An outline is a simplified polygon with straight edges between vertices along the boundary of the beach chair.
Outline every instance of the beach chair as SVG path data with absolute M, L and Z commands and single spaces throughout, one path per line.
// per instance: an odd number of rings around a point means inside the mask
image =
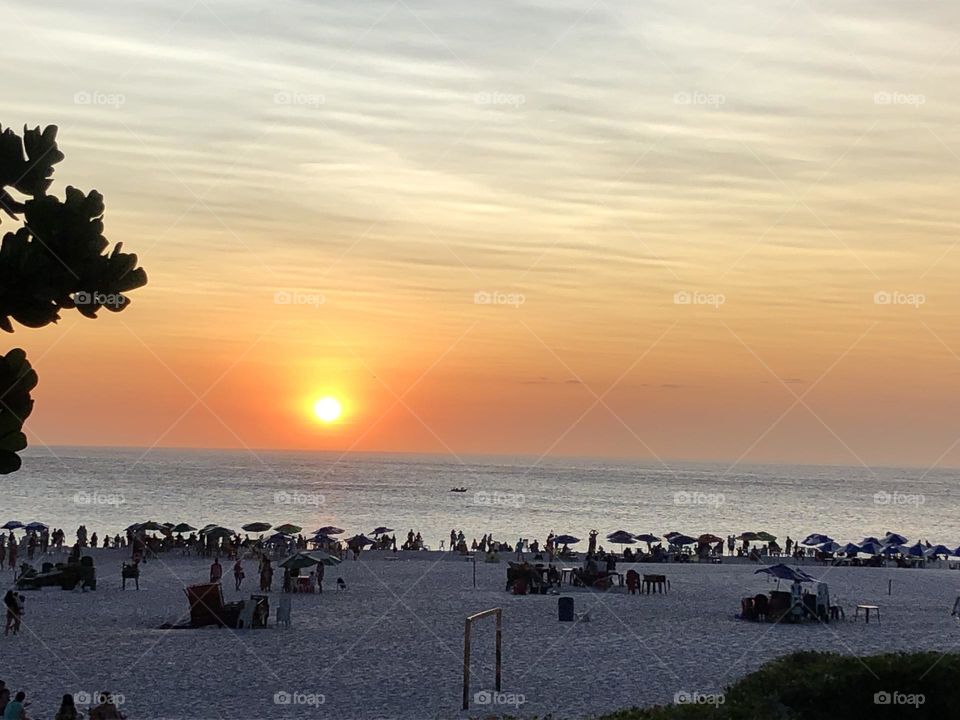
M 288 628 L 291 626 L 291 599 L 288 597 L 281 597 L 278 604 L 276 618 L 276 622 L 277 626 L 283 625 Z
M 129 579 L 134 581 L 136 589 L 139 590 L 139 578 L 140 574 L 139 565 L 123 563 L 121 572 L 122 582 L 121 589 L 125 590 L 127 580 Z
M 254 614 L 257 605 L 256 601 L 245 601 L 237 621 L 237 629 L 242 629 L 246 630 L 254 628 Z

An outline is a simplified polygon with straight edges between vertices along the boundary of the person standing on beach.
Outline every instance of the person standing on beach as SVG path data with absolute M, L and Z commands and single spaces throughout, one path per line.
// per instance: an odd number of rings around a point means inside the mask
M 264 562 L 261 569 L 260 578 L 260 588 L 261 592 L 268 592 L 272 591 L 273 568 L 269 559 L 264 557 Z
M 9 545 L 8 562 L 8 569 L 15 569 L 18 551 L 18 546 L 15 542 L 11 541 Z M 11 535 L 12 538 L 12 532 Z
M 64 694 L 61 701 L 61 704 L 55 716 L 55 720 L 80 720 L 83 715 L 77 711 L 73 695 L 69 694 Z
M 325 565 L 322 563 L 318 564 L 316 574 L 317 590 L 320 594 L 323 592 L 322 588 L 325 571 Z
M 222 577 L 223 570 L 218 557 L 215 557 L 214 561 L 210 567 L 210 575 L 209 575 L 211 583 L 219 583 Z
M 6 707 L 10 700 L 10 691 L 6 686 L 5 681 L 0 680 L 0 718 L 2 718 Z
M 732 534 L 728 535 L 727 542 L 728 554 L 733 557 L 735 545 L 736 543 L 735 538 Z
M 233 568 L 233 572 L 235 580 L 235 588 L 238 592 L 241 588 L 242 581 L 245 577 L 241 560 L 238 556 Z
M 3 603 L 6 611 L 6 615 L 5 636 L 9 634 L 12 630 L 14 634 L 17 634 L 19 627 L 20 603 L 18 597 L 12 590 L 8 590 L 4 597 Z
M 4 710 L 3 720 L 29 720 L 25 710 L 25 692 L 19 691 L 13 700 L 8 702 Z

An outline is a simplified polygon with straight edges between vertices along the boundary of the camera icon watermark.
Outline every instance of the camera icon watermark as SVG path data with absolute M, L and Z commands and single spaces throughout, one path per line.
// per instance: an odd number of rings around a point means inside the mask
M 308 693 L 295 691 L 291 692 L 282 690 L 277 692 L 273 696 L 273 701 L 275 705 L 293 705 L 313 707 L 317 707 L 326 703 L 325 695 L 320 693 Z
M 508 706 L 518 708 L 526 702 L 525 694 L 517 693 L 495 692 L 487 690 L 483 690 L 475 693 L 473 697 L 474 703 L 478 705 L 487 705 Z
M 108 701 L 117 706 L 125 704 L 126 700 L 124 695 L 120 693 L 105 692 L 101 691 L 90 692 L 83 690 L 73 693 L 73 698 L 76 705 L 98 705 L 104 702 Z
M 97 490 L 90 491 L 80 490 L 73 494 L 73 501 L 76 505 L 89 506 L 117 506 L 125 504 L 125 496 L 121 493 L 101 492 Z
M 879 291 L 874 293 L 873 300 L 876 305 L 900 305 L 918 308 L 926 303 L 926 296 L 921 293 L 908 293 L 897 291 Z
M 273 99 L 274 104 L 285 106 L 296 106 L 314 108 L 318 108 L 326 103 L 326 99 L 323 94 L 298 92 L 292 91 L 279 91 L 274 94 Z
M 708 493 L 693 491 L 679 491 L 674 494 L 673 499 L 675 505 L 693 507 L 693 506 L 720 507 L 726 503 L 725 495 L 720 493 Z
M 717 109 L 726 103 L 726 99 L 723 94 L 713 93 L 708 93 L 700 91 L 683 91 L 673 94 L 673 100 L 674 104 L 684 106 L 700 106 Z
M 481 305 L 497 305 L 508 306 L 518 308 L 526 302 L 525 295 L 518 293 L 507 293 L 495 291 L 477 291 L 474 295 L 474 304 Z
M 708 705 L 719 706 L 725 704 L 725 697 L 724 693 L 705 693 L 698 691 L 679 690 L 674 696 L 674 703 L 678 705 Z
M 74 104 L 79 105 L 111 107 L 117 110 L 126 103 L 126 99 L 124 95 L 119 93 L 106 93 L 98 91 L 79 91 L 74 94 L 73 98 Z
M 926 97 L 922 94 L 914 94 L 895 91 L 882 91 L 874 94 L 874 103 L 878 105 L 900 105 L 918 108 L 926 103 Z
M 879 491 L 873 495 L 874 504 L 881 506 L 911 506 L 918 507 L 924 505 L 926 500 L 924 494 L 910 494 L 897 491 L 891 492 L 883 491 Z
M 698 305 L 711 306 L 717 309 L 726 303 L 726 297 L 721 293 L 710 293 L 695 291 L 677 291 L 673 296 L 673 302 L 677 305 Z
M 73 302 L 78 307 L 105 307 L 109 309 L 118 310 L 122 309 L 129 301 L 123 294 L 117 293 L 105 293 L 98 291 L 77 291 L 73 296 Z
M 274 293 L 274 304 L 279 305 L 288 305 L 305 306 L 317 308 L 326 303 L 326 299 L 324 295 L 316 292 L 308 292 L 285 290 L 279 290 Z
M 885 705 L 910 706 L 918 708 L 925 703 L 925 695 L 920 693 L 910 694 L 895 691 L 893 692 L 881 691 L 874 694 L 873 700 L 875 705 Z
M 505 106 L 517 109 L 526 103 L 526 99 L 523 94 L 498 92 L 494 91 L 483 91 L 475 94 L 474 99 L 475 104 L 483 106 Z
M 273 494 L 274 504 L 281 505 L 295 505 L 319 507 L 325 504 L 325 495 L 316 493 L 304 493 L 296 491 L 288 491 L 280 490 Z
M 474 505 L 495 507 L 520 508 L 525 504 L 525 495 L 521 493 L 511 493 L 499 491 L 487 492 L 489 491 L 479 491 L 474 494 Z

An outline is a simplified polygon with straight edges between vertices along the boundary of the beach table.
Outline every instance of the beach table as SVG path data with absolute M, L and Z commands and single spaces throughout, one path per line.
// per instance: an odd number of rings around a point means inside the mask
M 880 615 L 880 610 L 879 606 L 862 604 L 856 606 L 855 617 L 854 616 L 855 621 L 860 615 L 862 609 L 864 612 L 865 618 L 865 622 L 869 624 L 871 613 L 875 612 L 879 624 L 881 620 Z

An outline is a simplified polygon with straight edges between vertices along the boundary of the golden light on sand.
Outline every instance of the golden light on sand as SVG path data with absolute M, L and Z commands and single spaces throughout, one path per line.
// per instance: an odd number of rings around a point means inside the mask
M 335 398 L 327 396 L 319 399 L 314 403 L 313 410 L 315 417 L 320 421 L 324 423 L 331 423 L 337 420 L 340 416 L 342 412 L 342 407 L 340 401 Z

